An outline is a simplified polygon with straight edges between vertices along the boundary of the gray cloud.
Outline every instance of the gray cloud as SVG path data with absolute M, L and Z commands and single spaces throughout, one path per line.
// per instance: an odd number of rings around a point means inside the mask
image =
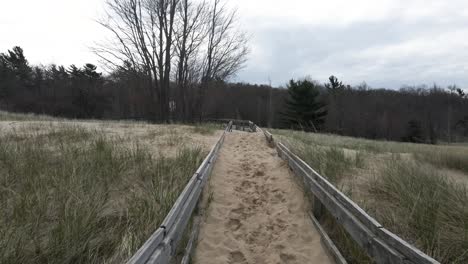
M 346 82 L 356 84 L 365 81 L 372 86 L 379 87 L 397 88 L 405 84 L 430 84 L 435 82 L 442 85 L 456 83 L 463 86 L 468 86 L 468 47 L 462 36 L 468 34 L 468 19 L 464 17 L 454 17 L 442 20 L 431 17 L 409 20 L 393 18 L 377 21 L 363 21 L 342 26 L 324 25 L 311 26 L 302 24 L 273 24 L 251 28 L 252 40 L 252 54 L 247 66 L 238 76 L 237 80 L 259 83 L 267 83 L 269 76 L 275 85 L 283 84 L 289 79 L 309 75 L 313 78 L 323 82 L 332 74 L 337 75 Z M 252 25 L 261 25 L 260 21 L 251 20 Z
M 438 83 L 444 85 L 456 83 L 468 89 L 468 0 L 353 0 L 333 0 L 321 1 L 299 0 L 225 0 L 229 7 L 238 8 L 241 25 L 250 33 L 252 51 L 247 65 L 239 74 L 236 80 L 257 83 L 268 83 L 269 77 L 275 85 L 285 84 L 290 78 L 297 78 L 309 75 L 323 83 L 329 75 L 334 74 L 348 83 L 355 84 L 365 81 L 375 87 L 397 88 L 404 84 Z M 31 0 L 18 0 L 2 2 L 4 10 L 22 10 L 22 12 L 5 12 L 0 18 L 0 34 L 7 37 L 0 39 L 0 53 L 17 45 L 23 47 L 30 63 L 82 64 L 86 62 L 96 62 L 98 58 L 87 48 L 106 37 L 109 33 L 93 21 L 104 13 L 104 0 L 88 0 L 74 1 L 52 0 L 35 1 Z

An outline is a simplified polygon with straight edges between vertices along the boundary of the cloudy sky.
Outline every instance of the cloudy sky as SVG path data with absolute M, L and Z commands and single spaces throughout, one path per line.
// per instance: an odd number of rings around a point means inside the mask
M 249 33 L 251 50 L 248 63 L 235 80 L 256 83 L 268 83 L 270 79 L 274 85 L 285 84 L 288 79 L 309 76 L 324 83 L 329 75 L 334 74 L 347 83 L 354 85 L 365 81 L 373 87 L 398 88 L 402 85 L 431 84 L 435 82 L 441 85 L 457 84 L 468 89 L 468 0 L 330 0 L 320 1 L 302 0 L 228 0 L 230 5 L 237 7 L 241 26 Z M 95 42 L 103 39 L 105 32 L 94 20 L 102 16 L 104 5 L 103 0 L 22 0 L 0 2 L 0 53 L 17 45 L 22 46 L 30 63 L 82 64 L 86 62 L 98 62 L 89 49 Z

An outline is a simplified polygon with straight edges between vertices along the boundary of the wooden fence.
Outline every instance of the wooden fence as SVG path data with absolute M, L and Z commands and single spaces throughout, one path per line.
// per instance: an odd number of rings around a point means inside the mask
M 314 197 L 314 206 L 311 218 L 324 239 L 324 243 L 331 252 L 337 263 L 347 263 L 322 228 L 316 218 L 320 218 L 325 209 L 333 216 L 338 224 L 342 225 L 354 240 L 365 250 L 368 255 L 378 263 L 425 264 L 438 262 L 389 231 L 351 200 L 280 142 L 275 142 L 272 134 L 263 129 L 266 140 L 277 149 L 278 155 L 287 162 L 292 171 L 301 179 L 307 189 Z M 169 263 L 174 256 L 191 217 L 217 158 L 227 132 L 232 130 L 235 122 L 229 121 L 224 132 L 184 189 L 161 225 L 127 263 L 132 264 L 148 264 L 153 263 L 164 264 Z M 199 222 L 195 220 L 192 224 L 192 230 L 181 263 L 187 264 L 197 239 Z M 248 121 L 236 120 L 237 127 L 246 126 L 252 131 L 257 131 L 257 126 L 252 122 Z
M 144 244 L 127 263 L 130 264 L 148 264 L 152 263 L 163 264 L 169 263 L 174 256 L 178 247 L 180 241 L 188 225 L 194 210 L 199 201 L 200 195 L 209 177 L 225 137 L 226 133 L 232 129 L 233 122 L 232 121 L 227 124 L 224 132 L 218 141 L 209 153 L 177 199 L 172 208 L 160 226 L 150 237 Z M 196 220 L 193 224 L 193 231 L 191 232 L 189 240 L 185 248 L 185 254 L 182 259 L 182 263 L 187 263 L 190 258 L 196 238 L 198 234 L 198 224 Z
M 405 264 L 413 263 L 418 264 L 439 263 L 385 228 L 350 199 L 341 192 L 325 178 L 320 175 L 305 162 L 289 150 L 286 146 L 279 142 L 275 142 L 272 134 L 265 130 L 264 134 L 268 142 L 276 147 L 279 156 L 286 161 L 291 169 L 302 181 L 307 189 L 314 197 L 313 221 L 321 216 L 325 208 L 335 219 L 338 224 L 342 225 L 349 234 L 365 251 L 368 255 L 378 263 Z M 338 263 L 343 263 L 344 259 L 339 255 L 335 257 Z M 340 253 L 335 251 L 336 255 Z
M 232 122 L 232 128 L 238 130 L 244 131 L 248 130 L 251 132 L 256 132 L 257 128 L 256 124 L 252 122 L 247 120 L 219 119 L 205 119 L 204 122 L 215 123 L 225 124 L 231 122 Z

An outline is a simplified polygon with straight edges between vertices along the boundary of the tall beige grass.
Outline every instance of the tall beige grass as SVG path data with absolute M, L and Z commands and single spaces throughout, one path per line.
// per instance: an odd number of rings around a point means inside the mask
M 122 139 L 116 137 L 110 138 L 100 131 L 91 131 L 75 126 L 57 127 L 46 133 L 36 133 L 29 131 L 14 131 L 0 136 L 0 263 L 123 263 L 133 254 L 159 225 L 207 152 L 198 147 L 188 148 L 178 145 L 177 155 L 171 158 L 155 156 L 137 139 L 121 144 Z

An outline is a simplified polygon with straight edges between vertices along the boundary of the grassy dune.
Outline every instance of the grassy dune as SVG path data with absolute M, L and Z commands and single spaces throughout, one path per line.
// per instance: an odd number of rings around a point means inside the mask
M 39 126 L 35 124 L 4 130 L 0 135 L 0 263 L 122 263 L 129 258 L 160 224 L 175 200 L 206 154 L 210 146 L 197 146 L 189 143 L 187 138 L 176 129 L 153 130 L 140 137 L 125 137 L 118 134 L 111 134 L 103 129 L 96 129 L 68 123 L 46 123 Z M 154 148 L 149 148 L 148 139 L 162 138 L 165 143 L 162 153 L 155 153 Z M 215 128 L 194 127 L 193 132 L 214 133 Z M 130 122 L 127 128 L 133 130 Z M 167 152 L 175 155 L 163 155 Z
M 468 263 L 468 146 L 430 145 L 378 141 L 338 136 L 278 130 L 274 133 L 296 153 L 348 195 L 386 227 L 443 263 Z M 352 242 L 342 229 L 329 225 L 334 238 L 351 263 L 366 263 L 371 262 Z

